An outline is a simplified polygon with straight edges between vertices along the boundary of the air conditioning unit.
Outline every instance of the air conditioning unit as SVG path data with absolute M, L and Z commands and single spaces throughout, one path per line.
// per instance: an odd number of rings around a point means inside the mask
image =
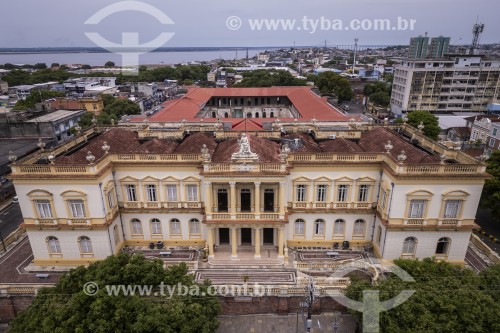
M 336 134 L 331 134 L 333 135 L 329 135 L 329 138 L 332 139 L 336 139 Z

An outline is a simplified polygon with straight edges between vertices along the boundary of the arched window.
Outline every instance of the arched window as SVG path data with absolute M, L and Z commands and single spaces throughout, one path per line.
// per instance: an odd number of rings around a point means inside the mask
M 247 118 L 252 118 L 252 113 L 250 112 L 247 113 Z
M 334 235 L 344 235 L 345 229 L 345 221 L 341 219 L 337 219 L 334 223 Z
M 229 117 L 227 112 L 224 113 L 224 118 L 228 118 Z
M 436 250 L 436 254 L 448 255 L 449 248 L 451 241 L 448 237 L 444 237 L 439 239 L 437 245 Z
M 85 236 L 81 236 L 78 240 L 79 245 L 81 254 L 82 253 L 92 253 L 93 251 L 92 247 L 92 243 L 89 237 Z
M 412 257 L 415 253 L 416 248 L 417 244 L 417 239 L 414 237 L 409 237 L 405 239 L 403 245 L 403 249 L 402 254 L 405 255 L 412 255 Z
M 257 111 L 255 114 L 255 118 L 259 118 L 259 114 Z
M 359 219 L 354 222 L 354 224 L 353 235 L 360 236 L 364 236 L 365 232 L 365 221 L 361 219 Z
M 179 220 L 177 219 L 173 219 L 171 220 L 170 221 L 170 233 L 174 235 L 180 235 L 181 233 L 181 225 Z
M 270 118 L 274 118 L 274 112 L 270 112 Z
M 151 228 L 152 234 L 162 234 L 161 225 L 161 223 L 159 219 L 155 218 L 151 220 Z
M 298 219 L 295 221 L 294 230 L 294 234 L 297 235 L 304 235 L 305 233 L 305 221 L 302 219 Z
M 267 112 L 263 111 L 262 116 L 262 118 L 266 118 L 266 113 Z
M 57 238 L 53 236 L 50 236 L 46 238 L 48 249 L 50 254 L 57 254 L 61 253 L 60 243 L 58 239 L 59 238 Z
M 216 118 L 216 113 L 214 110 L 212 113 L 212 118 Z
M 191 219 L 189 223 L 190 233 L 191 234 L 201 234 L 200 225 L 200 223 L 198 219 Z
M 325 231 L 325 221 L 321 219 L 317 219 L 315 222 L 314 227 L 314 234 L 317 235 L 324 235 Z
M 131 222 L 131 226 L 132 234 L 143 234 L 142 225 L 141 221 L 138 219 L 132 219 Z

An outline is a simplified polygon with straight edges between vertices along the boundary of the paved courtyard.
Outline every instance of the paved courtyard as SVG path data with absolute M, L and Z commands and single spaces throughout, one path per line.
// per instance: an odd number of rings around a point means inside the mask
M 283 316 L 275 315 L 252 315 L 230 316 L 219 316 L 220 327 L 217 333 L 301 333 L 305 332 L 302 313 L 292 314 Z M 332 327 L 336 314 L 332 313 L 326 313 L 319 315 L 313 315 L 313 326 L 311 330 L 312 333 L 321 333 L 319 332 L 329 333 L 333 332 Z M 347 314 L 343 314 L 338 317 L 337 323 L 339 326 L 337 333 L 354 333 L 356 330 L 356 322 L 353 316 Z

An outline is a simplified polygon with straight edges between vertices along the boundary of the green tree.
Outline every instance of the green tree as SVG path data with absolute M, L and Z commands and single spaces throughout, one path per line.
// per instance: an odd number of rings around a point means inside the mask
M 380 91 L 370 95 L 369 98 L 370 102 L 372 102 L 377 105 L 384 106 L 388 106 L 390 103 L 390 95 L 382 91 Z
M 33 67 L 33 68 L 38 69 L 47 69 L 47 65 L 44 63 L 36 63 Z
M 20 100 L 14 105 L 13 110 L 23 110 L 34 109 L 36 104 L 51 98 L 59 97 L 63 97 L 65 93 L 55 91 L 43 90 L 33 89 L 28 97 L 24 100 Z
M 354 279 L 347 289 L 347 296 L 358 301 L 362 299 L 364 289 L 379 290 L 380 302 L 396 297 L 402 290 L 415 290 L 414 294 L 404 303 L 388 311 L 380 312 L 380 333 L 393 333 L 408 332 L 417 333 L 440 332 L 444 333 L 467 332 L 500 332 L 500 322 L 497 317 L 500 312 L 500 303 L 494 300 L 489 291 L 482 288 L 481 279 L 469 269 L 444 262 L 438 262 L 434 259 L 427 258 L 421 261 L 413 260 L 396 260 L 395 263 L 414 278 L 416 282 L 404 282 L 395 276 L 379 281 L 377 285 L 370 285 L 368 282 Z M 499 269 L 492 273 L 496 278 L 487 281 L 498 281 L 499 275 Z M 498 289 L 498 285 L 494 286 L 489 285 L 489 290 Z
M 104 67 L 115 67 L 115 63 L 112 61 L 107 61 L 104 65 Z
M 324 72 L 317 75 L 314 81 L 320 92 L 326 94 L 333 93 L 337 96 L 339 103 L 346 101 L 350 101 L 354 96 L 349 80 L 346 79 L 335 73 L 331 72 Z
M 486 180 L 483 189 L 481 196 L 481 206 L 486 207 L 492 210 L 492 214 L 498 219 L 500 219 L 500 151 L 496 150 L 492 154 L 488 160 L 486 161 L 487 165 L 487 172 L 493 176 L 492 178 Z
M 187 267 L 183 264 L 164 269 L 162 260 L 149 260 L 140 255 L 131 255 L 120 254 L 92 264 L 87 267 L 78 267 L 62 277 L 55 287 L 42 289 L 38 294 L 31 306 L 14 321 L 10 332 L 15 333 L 35 332 L 44 333 L 63 333 L 67 332 L 90 333 L 112 333 L 116 332 L 127 333 L 155 332 L 168 333 L 180 332 L 187 333 L 214 333 L 219 325 L 217 318 L 221 306 L 215 296 L 199 296 L 208 294 L 209 283 L 199 284 L 195 283 L 193 275 L 188 274 Z M 115 285 L 134 286 L 152 286 L 157 293 L 163 293 L 157 286 L 163 285 L 164 296 L 116 295 L 109 295 L 105 286 Z M 190 294 L 182 296 L 176 292 L 170 298 L 166 286 L 177 286 L 179 284 L 193 290 L 199 289 L 200 293 L 196 295 Z M 92 282 L 99 286 L 99 291 L 93 296 L 89 296 L 84 293 L 83 287 L 87 282 Z
M 243 74 L 243 80 L 239 83 L 233 86 L 238 87 L 260 87 L 283 86 L 304 86 L 308 83 L 304 80 L 295 78 L 292 74 L 287 71 L 279 70 L 278 71 L 261 69 L 263 70 L 259 70 L 248 72 Z
M 408 124 L 409 124 L 416 128 L 422 122 L 425 127 L 424 127 L 423 131 L 426 136 L 436 141 L 440 130 L 438 123 L 438 118 L 429 112 L 427 111 L 410 111 L 407 116 L 408 120 Z
M 87 112 L 80 117 L 79 125 L 83 128 L 90 127 L 92 124 L 92 120 L 94 116 L 94 113 L 92 112 Z
M 139 106 L 135 103 L 129 100 L 125 99 L 116 99 L 114 102 L 104 107 L 104 112 L 110 115 L 114 115 L 118 117 L 122 115 L 129 115 L 140 114 L 141 110 Z

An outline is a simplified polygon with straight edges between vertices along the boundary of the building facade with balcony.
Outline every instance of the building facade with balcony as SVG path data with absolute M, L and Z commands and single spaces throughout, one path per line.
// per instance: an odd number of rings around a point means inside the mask
M 444 58 L 422 59 L 406 59 L 399 65 L 395 66 L 393 85 L 391 97 L 391 112 L 398 116 L 410 111 L 421 110 L 440 113 L 465 112 L 486 112 L 489 103 L 498 103 L 500 96 L 500 59 L 489 59 L 476 55 L 451 55 Z
M 255 132 L 226 132 L 220 128 L 205 132 L 196 132 L 194 127 L 184 126 L 167 137 L 164 132 L 151 130 L 151 125 L 143 124 L 135 128 L 91 129 L 70 142 L 52 151 L 40 151 L 13 164 L 12 173 L 36 265 L 77 265 L 91 262 L 119 252 L 123 246 L 143 246 L 160 241 L 167 247 L 187 246 L 207 249 L 210 257 L 216 259 L 220 249 L 224 248 L 231 252 L 231 258 L 237 260 L 241 251 L 252 251 L 256 261 L 265 256 L 262 249 L 277 252 L 278 257 L 287 258 L 289 248 L 308 246 L 333 248 L 347 240 L 352 248 L 372 244 L 375 253 L 382 259 L 437 257 L 452 262 L 463 263 L 484 181 L 487 177 L 484 164 L 460 152 L 423 137 L 418 131 L 404 124 L 391 127 L 352 123 L 337 123 L 335 132 L 326 132 L 315 123 L 299 126 L 293 122 L 281 122 L 278 130 Z

